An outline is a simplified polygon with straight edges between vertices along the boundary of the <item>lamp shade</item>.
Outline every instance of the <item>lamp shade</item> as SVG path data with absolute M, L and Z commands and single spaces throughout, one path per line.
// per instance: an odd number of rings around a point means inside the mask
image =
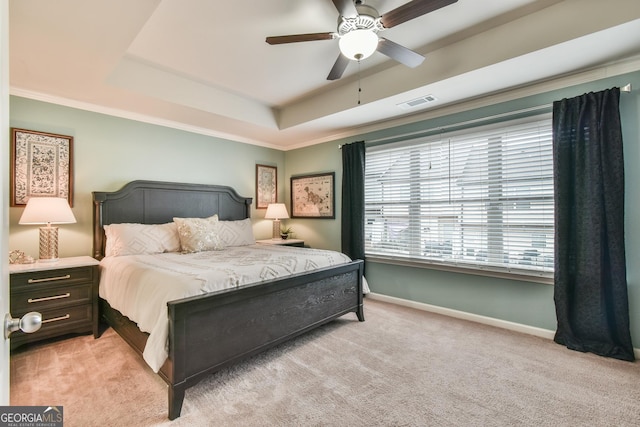
M 33 224 L 59 224 L 76 223 L 76 220 L 66 198 L 54 197 L 31 197 L 28 201 L 24 211 L 18 223 L 24 225 Z
M 339 48 L 343 55 L 352 60 L 359 60 L 364 59 L 372 55 L 377 49 L 379 39 L 377 35 L 374 31 L 367 29 L 360 29 L 358 30 L 353 30 L 340 37 L 339 44 Z
M 268 205 L 267 210 L 265 214 L 265 219 L 285 219 L 289 218 L 288 212 L 284 203 L 273 203 Z

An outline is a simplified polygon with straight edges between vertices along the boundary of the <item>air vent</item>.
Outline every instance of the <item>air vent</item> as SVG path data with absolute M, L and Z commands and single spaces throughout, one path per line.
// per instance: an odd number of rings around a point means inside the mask
M 403 109 L 410 109 L 419 107 L 424 105 L 430 103 L 437 101 L 436 97 L 432 95 L 427 95 L 422 97 L 398 104 L 396 105 Z

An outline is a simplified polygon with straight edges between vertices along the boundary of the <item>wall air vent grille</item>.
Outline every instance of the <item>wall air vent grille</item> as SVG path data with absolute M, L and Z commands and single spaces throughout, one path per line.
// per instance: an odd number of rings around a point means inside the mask
M 432 95 L 428 95 L 408 101 L 396 105 L 403 109 L 410 109 L 419 107 L 433 102 L 437 101 L 436 97 Z

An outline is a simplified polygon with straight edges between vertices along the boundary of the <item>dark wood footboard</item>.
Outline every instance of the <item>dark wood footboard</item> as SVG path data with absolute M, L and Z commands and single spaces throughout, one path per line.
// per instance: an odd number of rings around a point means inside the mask
M 350 312 L 356 312 L 360 320 L 364 320 L 362 305 L 362 260 L 344 266 L 291 277 L 234 291 L 203 297 L 196 297 L 168 304 L 170 323 L 170 358 L 173 362 L 169 396 L 169 419 L 176 419 L 180 414 L 185 389 L 197 383 L 205 376 L 265 350 Z

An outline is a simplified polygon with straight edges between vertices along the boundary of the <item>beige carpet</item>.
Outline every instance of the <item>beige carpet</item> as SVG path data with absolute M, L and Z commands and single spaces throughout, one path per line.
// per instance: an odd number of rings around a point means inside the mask
M 219 372 L 187 391 L 181 418 L 171 423 L 166 417 L 166 386 L 112 330 L 108 328 L 99 340 L 83 336 L 35 346 L 14 353 L 11 362 L 11 401 L 13 405 L 63 405 L 65 426 L 146 426 L 161 425 L 184 426 L 637 426 L 640 422 L 640 365 L 571 351 L 548 340 L 366 299 L 365 310 L 366 322 L 360 324 L 352 314 L 228 370 Z

